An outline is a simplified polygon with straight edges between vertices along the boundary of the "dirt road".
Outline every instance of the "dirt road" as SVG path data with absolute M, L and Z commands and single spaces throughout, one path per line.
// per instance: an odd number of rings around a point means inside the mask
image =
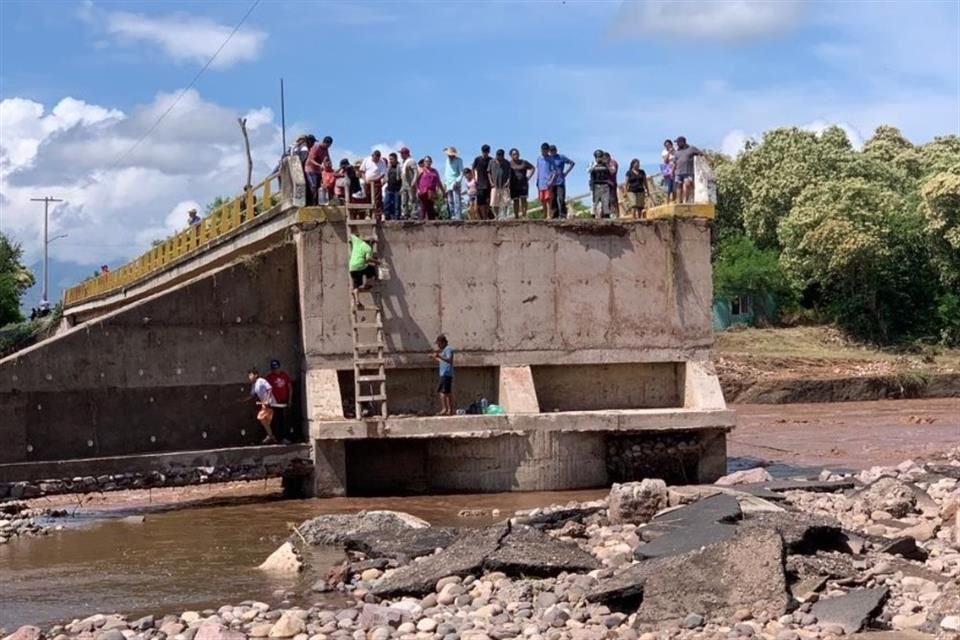
M 818 404 L 769 405 L 736 405 L 738 426 L 728 439 L 728 455 L 732 457 L 748 457 L 789 464 L 859 469 L 879 465 L 895 464 L 910 458 L 917 460 L 941 450 L 960 446 L 960 399 L 936 399 L 932 400 L 899 400 Z

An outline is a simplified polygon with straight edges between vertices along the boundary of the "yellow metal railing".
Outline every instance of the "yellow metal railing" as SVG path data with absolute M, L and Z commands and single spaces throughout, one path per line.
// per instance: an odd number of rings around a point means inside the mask
M 267 210 L 274 204 L 273 198 L 280 193 L 278 173 L 274 173 L 239 196 L 227 202 L 195 224 L 157 244 L 141 256 L 116 269 L 66 289 L 63 298 L 65 306 L 73 305 L 88 299 L 118 290 L 141 278 L 157 271 L 186 255 L 196 251 L 220 237 L 252 221 L 254 217 Z

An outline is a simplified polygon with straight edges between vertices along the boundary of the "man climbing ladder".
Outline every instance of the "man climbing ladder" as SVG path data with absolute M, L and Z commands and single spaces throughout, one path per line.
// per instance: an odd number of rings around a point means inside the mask
M 373 209 L 368 205 L 352 205 L 348 203 L 346 220 L 350 245 L 349 271 L 351 278 L 351 308 L 354 360 L 355 418 L 383 420 L 387 415 L 383 328 L 377 266 L 381 262 L 375 255 L 372 244 L 377 242 L 376 234 L 378 226 Z M 368 306 L 360 299 L 369 295 Z M 369 230 L 372 234 L 366 238 L 361 234 Z

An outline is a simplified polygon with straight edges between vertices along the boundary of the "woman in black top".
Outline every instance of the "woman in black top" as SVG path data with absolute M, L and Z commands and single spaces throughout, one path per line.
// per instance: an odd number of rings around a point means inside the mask
M 529 181 L 537 169 L 529 162 L 520 158 L 519 150 L 514 148 L 510 150 L 510 196 L 513 203 L 514 218 L 527 217 L 527 212 L 529 189 Z
M 641 168 L 639 159 L 633 159 L 625 176 L 626 196 L 628 210 L 633 218 L 645 218 L 645 211 L 646 181 L 647 177 L 645 171 Z

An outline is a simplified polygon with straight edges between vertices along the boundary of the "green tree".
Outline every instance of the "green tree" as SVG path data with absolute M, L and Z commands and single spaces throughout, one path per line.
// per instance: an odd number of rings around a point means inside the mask
M 758 248 L 750 239 L 743 235 L 729 235 L 719 243 L 714 260 L 714 289 L 716 298 L 730 298 L 738 295 L 751 297 L 754 301 L 754 308 L 760 320 L 771 323 L 774 319 L 762 316 L 766 308 L 765 302 L 772 298 L 777 308 L 789 305 L 792 298 L 792 291 L 781 268 L 776 250 Z
M 36 282 L 32 273 L 22 262 L 23 251 L 21 245 L 12 241 L 5 235 L 0 232 L 0 326 L 23 320 L 20 310 L 20 304 L 23 294 Z
M 920 188 L 920 203 L 918 209 L 924 223 L 928 238 L 943 284 L 952 290 L 960 290 L 960 162 L 948 170 L 932 174 L 923 181 Z
M 905 200 L 899 193 L 861 178 L 839 178 L 803 189 L 789 215 L 779 225 L 779 237 L 784 248 L 779 261 L 796 288 L 802 290 L 815 285 L 821 292 L 820 304 L 827 307 L 842 326 L 859 335 L 878 342 L 888 342 L 924 334 L 931 329 L 937 289 L 935 275 L 931 267 L 921 219 L 905 205 Z
M 717 192 L 716 212 L 714 222 L 714 239 L 721 242 L 726 238 L 740 235 L 744 232 L 743 211 L 747 187 L 739 163 L 721 153 L 706 151 L 707 160 L 713 170 Z
M 230 202 L 231 198 L 227 196 L 218 196 L 207 204 L 204 209 L 205 215 L 209 215 Z

